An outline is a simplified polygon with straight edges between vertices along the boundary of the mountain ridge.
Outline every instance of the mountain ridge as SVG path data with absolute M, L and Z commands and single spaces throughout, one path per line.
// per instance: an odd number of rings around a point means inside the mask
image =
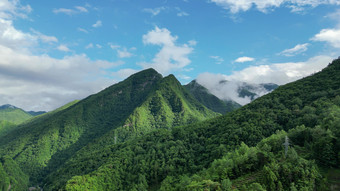
M 67 190 L 78 189 L 127 190 L 153 188 L 163 190 L 168 190 L 175 184 L 180 183 L 178 190 L 190 190 L 188 186 L 195 186 L 202 188 L 215 185 L 214 190 L 221 187 L 221 179 L 216 180 L 209 176 L 202 182 L 198 182 L 197 176 L 190 179 L 185 175 L 192 174 L 208 167 L 214 160 L 218 159 L 239 146 L 243 142 L 251 146 L 255 146 L 264 138 L 272 135 L 279 130 L 291 130 L 296 133 L 290 133 L 290 137 L 294 135 L 296 144 L 304 144 L 304 140 L 298 141 L 297 137 L 303 135 L 305 125 L 311 127 L 311 131 L 320 132 L 327 137 L 321 139 L 316 137 L 317 142 L 308 144 L 313 144 L 312 151 L 306 150 L 311 153 L 308 160 L 316 160 L 318 164 L 324 162 L 331 166 L 340 162 L 335 156 L 340 150 L 340 142 L 332 136 L 327 134 L 326 129 L 317 128 L 330 128 L 339 137 L 339 131 L 336 131 L 336 118 L 332 119 L 325 116 L 331 111 L 332 113 L 340 111 L 340 78 L 339 74 L 340 68 L 340 60 L 336 60 L 322 71 L 313 75 L 280 87 L 271 93 L 266 95 L 239 109 L 226 115 L 183 127 L 174 128 L 170 131 L 163 129 L 157 130 L 122 145 L 112 145 L 102 150 L 98 148 L 96 152 L 77 157 L 64 166 L 58 177 L 68 180 L 66 184 L 56 180 L 48 185 L 54 185 L 63 184 L 53 188 L 63 188 Z M 72 178 L 66 175 L 87 163 L 81 161 L 85 159 L 93 161 L 101 157 L 101 164 L 95 170 L 85 174 L 81 173 L 75 174 Z M 274 187 L 281 184 L 286 190 L 292 187 L 302 188 L 306 185 L 298 178 L 287 183 L 286 178 L 295 174 L 287 174 L 280 177 L 282 182 L 274 182 Z M 277 138 L 265 140 L 266 144 L 263 148 L 271 155 L 271 146 L 281 149 L 283 143 L 275 144 L 271 141 L 281 140 L 283 133 Z M 322 186 L 317 178 L 309 180 L 307 189 L 313 187 L 313 181 L 318 181 L 318 186 Z M 328 150 L 323 151 L 318 149 L 323 148 L 329 143 Z M 269 188 L 271 181 L 261 183 Z M 295 160 L 306 161 L 306 159 L 297 158 L 295 150 Z M 329 126 L 323 123 L 330 119 Z M 110 180 L 111 184 L 105 184 L 105 180 Z M 314 111 L 318 111 L 321 113 L 312 115 Z M 266 156 L 259 153 L 260 158 Z M 267 170 L 264 175 L 272 172 Z M 223 164 L 231 163 L 229 162 L 225 160 Z M 316 170 L 313 166 L 310 170 Z M 192 185 L 186 182 L 192 181 Z M 297 163 L 286 163 L 290 165 Z M 331 156 L 331 160 L 326 159 Z
M 256 153 L 253 147 L 260 143 L 261 150 L 248 158 L 261 161 L 255 165 L 261 168 L 257 175 L 269 180 L 267 174 L 278 173 L 273 165 L 286 159 L 272 156 L 281 154 L 282 143 L 272 144 L 281 140 L 286 133 L 280 133 L 275 137 L 275 132 L 286 131 L 295 144 L 296 151 L 291 152 L 292 159 L 307 165 L 309 171 L 315 171 L 313 160 L 318 164 L 327 167 L 336 167 L 340 162 L 338 157 L 340 146 L 337 122 L 340 117 L 340 60 L 336 60 L 326 68 L 313 75 L 279 87 L 271 93 L 261 97 L 233 112 L 203 121 L 175 127 L 146 129 L 150 132 L 123 140 L 119 140 L 125 131 L 128 137 L 133 130 L 134 118 L 141 117 L 148 120 L 157 116 L 165 116 L 159 122 L 169 121 L 176 122 L 176 116 L 201 110 L 189 111 L 197 104 L 203 110 L 207 109 L 195 100 L 190 102 L 191 96 L 172 76 L 163 78 L 152 71 L 137 74 L 120 83 L 75 104 L 54 116 L 44 119 L 45 123 L 34 123 L 38 127 L 22 128 L 15 132 L 21 138 L 8 144 L 4 142 L 11 139 L 11 134 L 0 141 L 0 156 L 10 162 L 14 169 L 19 168 L 25 174 L 30 176 L 30 183 L 16 176 L 11 178 L 25 186 L 42 183 L 44 190 L 138 190 L 168 190 L 175 184 L 177 190 L 190 190 L 190 188 L 204 188 L 214 185 L 213 190 L 223 187 L 223 179 L 227 176 L 233 181 L 240 177 L 240 171 L 254 173 L 253 169 L 236 168 L 225 176 L 217 163 L 213 164 L 216 159 L 226 164 L 243 161 L 244 157 L 236 159 L 230 157 L 239 153 Z M 313 187 L 312 182 L 322 187 L 320 173 L 312 174 L 312 179 L 304 179 L 288 180 L 284 178 L 295 175 L 287 173 L 279 176 L 280 182 L 271 181 L 259 182 L 266 188 L 282 187 L 286 189 L 294 186 L 300 189 Z M 201 176 L 202 169 L 208 169 L 211 165 L 217 168 L 212 176 Z M 2 170 L 0 165 L 0 177 L 2 172 L 8 175 L 10 171 Z M 61 145 L 65 146 L 56 151 L 52 149 Z M 171 112 L 166 115 L 158 115 L 159 112 Z M 312 135 L 313 142 L 309 142 L 310 138 L 303 135 Z M 122 109 L 127 109 L 129 113 L 122 113 Z M 120 100 L 118 104 L 113 104 L 115 100 Z M 136 119 L 136 127 L 141 126 Z M 8 188 L 8 180 L 3 186 Z M 3 161 L 2 166 L 9 168 Z M 161 110 L 156 104 L 161 103 Z M 295 163 L 284 163 L 290 166 Z M 250 149 L 242 144 L 250 145 Z M 184 97 L 190 98 L 183 102 Z M 136 107 L 131 107 L 132 102 Z M 155 119 L 153 124 L 158 124 Z M 263 139 L 272 136 L 273 138 Z M 297 139 L 302 136 L 302 140 Z M 270 159 L 273 163 L 271 167 Z
M 40 117 L 28 123 L 24 124 L 0 140 L 0 153 L 10 156 L 21 167 L 25 174 L 29 174 L 31 183 L 39 182 L 41 178 L 51 171 L 55 170 L 73 155 L 84 147 L 89 143 L 101 137 L 111 133 L 117 135 L 117 139 L 113 138 L 102 144 L 113 143 L 112 141 L 123 142 L 136 136 L 139 136 L 155 128 L 170 128 L 176 125 L 183 125 L 219 115 L 207 109 L 188 94 L 174 76 L 170 75 L 164 78 L 153 69 L 148 69 L 133 75 L 121 82 L 113 85 L 96 94 L 91 95 L 63 110 L 49 115 Z M 162 101 L 158 109 L 165 112 L 157 113 L 157 107 L 154 113 L 149 112 L 149 106 L 155 106 L 151 102 L 153 98 L 160 98 Z M 137 117 L 144 118 L 143 115 L 148 119 L 154 119 L 150 126 L 141 126 L 142 123 L 140 119 L 136 120 Z M 26 160 L 29 155 L 30 160 Z
M 233 101 L 229 100 L 221 100 L 217 97 L 214 95 L 210 93 L 208 89 L 201 85 L 195 80 L 191 81 L 191 82 L 184 86 L 196 99 L 208 108 L 216 112 L 223 114 L 230 112 L 242 106 Z

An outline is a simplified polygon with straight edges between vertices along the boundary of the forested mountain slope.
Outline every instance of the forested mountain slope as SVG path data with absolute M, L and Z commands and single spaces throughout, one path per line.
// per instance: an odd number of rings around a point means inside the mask
M 117 144 L 146 133 L 157 128 L 164 128 L 168 129 L 174 126 L 187 124 L 206 119 L 218 116 L 219 114 L 207 109 L 190 95 L 172 75 L 164 78 L 153 69 L 149 69 L 133 75 L 127 79 L 83 100 L 73 104 L 65 109 L 58 111 L 46 114 L 20 126 L 15 130 L 4 137 L 0 140 L 0 156 L 3 168 L 2 173 L 9 181 L 2 183 L 3 187 L 7 187 L 10 183 L 13 190 L 22 190 L 25 186 L 40 183 L 43 177 L 57 170 L 60 166 L 77 152 L 90 143 L 97 145 Z M 26 179 L 21 176 L 14 176 L 11 172 L 12 168 L 21 169 L 22 173 L 29 177 L 30 183 Z
M 7 104 L 5 105 L 0 106 L 0 120 L 2 120 L 10 122 L 16 124 L 22 123 L 24 121 L 32 117 L 32 115 L 17 107 Z
M 184 85 L 184 89 L 185 88 L 200 102 L 208 108 L 216 112 L 223 114 L 230 112 L 242 106 L 233 101 L 229 100 L 221 100 L 217 97 L 209 92 L 209 90 L 204 87 L 196 82 L 196 80 L 193 80 L 193 81 L 186 85 Z
M 0 106 L 0 137 L 12 129 L 16 125 L 21 123 L 33 117 L 34 116 L 27 112 L 26 112 L 23 110 L 14 106 L 8 104 Z
M 285 85 L 241 108 L 224 116 L 182 127 L 172 128 L 171 130 L 159 129 L 137 139 L 128 141 L 121 144 L 113 144 L 100 147 L 93 145 L 88 145 L 88 152 L 79 152 L 45 180 L 45 189 L 84 190 L 168 190 L 172 188 L 176 190 L 200 190 L 204 189 L 217 190 L 222 189 L 222 184 L 231 187 L 228 181 L 232 181 L 233 188 L 243 183 L 237 183 L 237 179 L 245 174 L 250 173 L 251 178 L 244 182 L 245 188 L 254 187 L 269 189 L 275 188 L 287 190 L 292 189 L 306 190 L 310 189 L 325 190 L 327 186 L 316 165 L 326 168 L 339 166 L 340 136 L 340 60 L 335 60 L 328 67 L 313 75 L 289 84 Z M 236 160 L 241 166 L 226 166 L 221 169 L 214 164 L 214 160 L 219 159 L 228 161 L 232 157 L 228 153 L 239 147 L 242 142 L 250 146 L 255 146 L 262 140 L 267 144 L 258 146 L 258 150 L 250 149 L 254 152 L 238 151 L 242 157 Z M 292 151 L 286 162 L 282 155 L 282 145 L 284 132 L 273 138 L 276 142 L 263 140 L 279 130 L 290 131 L 288 135 L 292 141 L 297 152 Z M 217 174 L 212 170 L 213 177 L 203 176 L 205 172 L 202 169 L 216 166 L 216 170 L 225 170 L 226 174 Z M 293 179 L 295 173 L 302 173 L 299 178 Z M 199 172 L 203 173 L 196 175 L 197 179 L 188 177 Z M 256 180 L 257 177 L 269 180 L 261 182 Z M 299 168 L 295 171 L 289 170 L 289 166 Z M 256 161 L 265 161 L 257 165 Z M 284 173 L 278 169 L 287 169 Z M 228 167 L 232 174 L 228 174 Z M 243 168 L 244 162 L 248 165 Z M 285 168 L 279 168 L 282 164 Z

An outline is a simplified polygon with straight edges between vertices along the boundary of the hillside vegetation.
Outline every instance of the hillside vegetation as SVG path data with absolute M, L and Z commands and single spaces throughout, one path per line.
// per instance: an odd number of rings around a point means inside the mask
M 29 113 L 21 109 L 8 104 L 6 105 L 0 106 L 0 137 L 4 135 L 8 132 L 10 131 L 17 125 L 32 118 L 34 116 Z
M 116 145 L 108 145 L 102 148 L 94 147 L 84 153 L 78 153 L 54 174 L 48 178 L 46 188 L 51 189 L 61 188 L 67 190 L 193 190 L 226 190 L 234 189 L 245 190 L 249 189 L 258 190 L 327 190 L 330 186 L 319 168 L 333 168 L 339 166 L 339 157 L 340 145 L 339 141 L 340 99 L 340 60 L 336 60 L 321 72 L 295 82 L 285 85 L 245 106 L 224 116 L 202 122 L 175 128 L 171 130 L 162 129 L 154 131 L 140 138 Z M 293 144 L 289 150 L 287 157 L 283 156 L 283 143 L 286 134 Z M 272 138 L 264 139 L 272 135 Z
M 326 172 L 330 169 L 340 167 L 340 60 L 335 60 L 328 67 L 313 75 L 283 86 L 247 105 L 225 115 L 211 118 L 218 115 L 199 103 L 185 90 L 172 75 L 162 78 L 158 73 L 151 69 L 135 74 L 124 81 L 106 89 L 48 117 L 24 125 L 0 140 L 0 153 L 1 159 L 0 174 L 5 181 L 0 182 L 2 189 L 10 186 L 14 190 L 23 190 L 32 185 L 39 185 L 45 190 L 327 190 L 331 188 L 337 190 L 337 185 Z M 283 145 L 286 135 L 291 142 L 286 155 Z M 197 121 L 207 119 L 201 123 Z
M 25 182 L 20 184 L 11 184 L 13 190 L 22 190 L 24 185 L 35 185 L 41 183 L 46 176 L 57 171 L 57 169 L 73 156 L 77 151 L 87 153 L 88 145 L 95 145 L 99 147 L 103 147 L 103 145 L 115 145 L 132 139 L 158 128 L 170 129 L 174 126 L 187 124 L 218 116 L 218 114 L 208 109 L 192 97 L 180 84 L 172 75 L 164 78 L 153 69 L 148 69 L 132 76 L 120 83 L 114 85 L 97 94 L 90 96 L 59 111 L 48 113 L 26 123 L 21 125 L 0 140 L 0 158 L 10 158 L 14 164 L 20 168 L 24 174 L 29 177 L 29 182 Z M 22 181 L 27 180 L 14 176 L 15 181 Z M 7 167 L 3 162 L 5 173 L 9 174 Z M 8 182 L 4 182 L 4 187 L 8 186 Z

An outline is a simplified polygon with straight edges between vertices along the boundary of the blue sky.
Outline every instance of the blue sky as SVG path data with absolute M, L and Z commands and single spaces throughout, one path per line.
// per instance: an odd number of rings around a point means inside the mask
M 270 83 L 285 84 L 320 70 L 340 54 L 340 0 L 220 0 L 153 0 L 139 1 L 135 0 L 75 1 L 62 0 L 48 1 L 0 0 L 0 87 L 0 104 L 9 103 L 28 110 L 51 110 L 75 99 L 81 99 L 119 81 L 140 70 L 152 67 L 164 75 L 172 73 L 184 84 L 197 78 L 207 86 L 212 85 L 222 79 L 255 83 Z

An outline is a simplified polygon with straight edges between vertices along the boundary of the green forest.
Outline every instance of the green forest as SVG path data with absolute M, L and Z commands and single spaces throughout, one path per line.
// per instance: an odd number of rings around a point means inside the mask
M 173 75 L 163 77 L 154 70 L 149 69 L 133 75 L 127 79 L 83 100 L 71 104 L 54 112 L 49 113 L 12 128 L 0 137 L 0 190 L 26 190 L 30 187 L 46 190 L 151 190 L 223 191 L 236 190 L 283 190 L 288 191 L 303 190 L 340 190 L 340 184 L 340 59 L 329 64 L 326 68 L 319 72 L 294 82 L 279 87 L 272 92 L 240 108 L 222 115 L 209 109 L 215 102 L 206 100 L 204 105 L 189 89 L 182 86 Z M 283 145 L 288 140 L 289 146 Z
M 0 106 L 0 136 L 5 134 L 9 131 L 13 129 L 17 125 L 22 123 L 30 119 L 34 118 L 34 117 L 36 113 L 27 112 L 19 108 L 17 108 L 8 104 L 6 105 Z

